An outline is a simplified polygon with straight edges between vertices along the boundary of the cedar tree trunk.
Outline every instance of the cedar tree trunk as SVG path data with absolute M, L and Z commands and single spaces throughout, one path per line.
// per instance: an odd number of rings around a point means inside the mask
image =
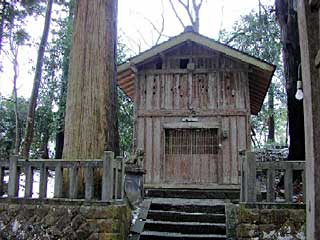
M 116 49 L 117 27 L 117 0 L 78 0 L 76 5 L 73 32 L 72 46 L 70 58 L 67 97 L 64 138 L 63 158 L 70 159 L 80 159 L 101 158 L 104 151 L 109 150 L 113 151 L 118 155 L 118 134 L 116 96 Z
M 286 83 L 286 88 L 287 92 L 289 133 L 290 139 L 288 160 L 305 160 L 304 128 L 303 101 L 296 100 L 295 96 L 298 77 L 298 69 L 301 59 L 300 54 L 299 35 L 297 17 L 297 13 L 293 8 L 293 0 L 276 0 L 276 14 L 281 30 L 281 37 L 283 48 L 283 60 Z
M 272 82 L 270 85 L 270 88 L 268 92 L 268 112 L 269 116 L 268 125 L 268 142 L 272 143 L 275 142 L 275 128 L 274 111 L 274 85 Z

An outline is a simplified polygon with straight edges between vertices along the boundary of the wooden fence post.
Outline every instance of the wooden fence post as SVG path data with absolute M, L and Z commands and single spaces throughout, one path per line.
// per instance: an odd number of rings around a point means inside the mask
M 287 166 L 287 168 L 285 170 L 284 184 L 285 194 L 285 198 L 287 202 L 291 202 L 292 200 L 293 184 L 292 172 L 292 168 L 289 166 Z
M 93 172 L 93 168 L 88 166 L 89 167 L 86 167 L 84 171 L 85 177 L 85 199 L 87 200 L 91 200 L 93 197 L 94 189 Z
M 31 165 L 29 164 L 27 164 L 25 168 L 25 198 L 30 198 L 32 197 L 33 177 L 33 169 Z
M 122 178 L 121 183 L 121 199 L 124 199 L 124 190 L 125 174 L 125 161 L 124 157 L 122 157 L 121 164 L 121 180 Z
M 0 198 L 3 194 L 3 185 L 4 171 L 4 167 L 0 165 Z
M 274 180 L 275 178 L 275 169 L 271 165 L 269 169 L 267 169 L 267 202 L 274 202 L 275 198 Z
M 47 187 L 48 175 L 48 171 L 47 167 L 46 167 L 44 162 L 42 162 L 40 168 L 40 175 L 39 192 L 39 199 L 46 198 L 47 194 Z
M 60 198 L 62 197 L 63 181 L 63 172 L 61 167 L 61 163 L 58 163 L 55 168 L 55 172 L 54 189 L 54 198 Z
M 73 165 L 69 170 L 69 198 L 74 199 L 76 199 L 78 194 L 78 169 L 76 165 Z
M 109 201 L 112 199 L 113 191 L 113 168 L 112 164 L 114 157 L 114 153 L 110 151 L 106 151 L 104 152 L 103 161 L 103 167 L 102 186 L 102 201 Z
M 8 197 L 17 197 L 18 195 L 18 171 L 17 166 L 18 156 L 10 156 L 9 169 L 10 172 L 9 173 L 8 192 Z
M 245 195 L 246 187 L 245 170 L 245 166 L 244 168 L 245 160 L 245 150 L 241 150 L 240 152 L 239 150 L 239 155 L 241 171 L 241 184 L 240 188 L 241 186 L 240 193 L 240 200 L 241 202 L 245 202 Z
M 246 179 L 245 182 L 246 186 L 245 187 L 245 202 L 256 202 L 256 156 L 254 152 L 247 152 L 246 154 L 244 167 L 245 179 Z

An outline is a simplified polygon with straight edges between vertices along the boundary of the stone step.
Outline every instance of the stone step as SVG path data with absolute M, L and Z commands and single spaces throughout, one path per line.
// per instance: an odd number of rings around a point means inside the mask
M 225 235 L 209 234 L 186 234 L 167 232 L 147 231 L 146 231 L 142 233 L 140 237 L 140 240 L 162 240 L 160 239 L 169 240 L 178 240 L 187 239 L 212 240 L 225 240 L 227 239 Z
M 183 222 L 161 221 L 156 221 L 148 219 L 147 219 L 144 226 L 144 231 L 168 232 L 169 232 L 185 234 L 214 234 L 225 235 L 226 233 L 226 225 L 223 223 L 210 223 L 188 222 Z
M 154 210 L 171 211 L 181 212 L 194 213 L 203 213 L 220 214 L 224 214 L 225 212 L 225 208 L 224 204 L 201 205 L 183 204 L 182 204 L 178 202 L 176 204 L 168 203 L 152 203 L 150 207 L 150 210 Z
M 225 223 L 225 215 L 222 213 L 209 213 L 187 212 L 168 211 L 160 210 L 149 210 L 147 218 L 153 220 L 165 221 L 182 222 L 197 222 L 218 223 Z
M 148 188 L 150 189 L 145 189 L 145 196 L 148 198 L 171 198 L 200 199 L 227 199 L 233 201 L 231 202 L 235 202 L 239 201 L 240 197 L 240 190 L 236 189 L 174 189 Z

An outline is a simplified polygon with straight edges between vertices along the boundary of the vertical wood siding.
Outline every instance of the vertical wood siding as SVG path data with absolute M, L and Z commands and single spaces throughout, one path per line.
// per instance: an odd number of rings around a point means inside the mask
M 223 184 L 239 184 L 239 175 L 240 167 L 238 155 L 239 150 L 250 148 L 250 126 L 249 122 L 250 110 L 248 79 L 248 71 L 245 64 L 241 63 L 215 52 L 208 53 L 208 50 L 197 46 L 192 46 L 192 54 L 184 48 L 178 48 L 166 54 L 162 66 L 169 69 L 155 69 L 151 62 L 144 66 L 140 66 L 137 75 L 137 79 L 136 102 L 136 139 L 137 147 L 145 150 L 146 156 L 145 167 L 147 171 L 145 182 L 150 184 L 169 183 L 180 183 L 174 176 L 180 176 L 180 182 L 196 182 L 200 184 L 216 183 Z M 222 146 L 217 155 L 199 155 L 195 158 L 181 153 L 179 161 L 165 159 L 164 148 L 164 124 L 181 122 L 182 117 L 187 117 L 193 112 L 200 122 L 220 124 L 220 134 L 226 129 L 227 137 L 221 139 Z M 196 71 L 189 71 L 185 69 L 180 69 L 180 60 L 185 55 L 195 66 Z M 220 109 L 222 114 L 210 115 L 210 111 L 216 113 Z M 197 58 L 197 54 L 203 56 Z

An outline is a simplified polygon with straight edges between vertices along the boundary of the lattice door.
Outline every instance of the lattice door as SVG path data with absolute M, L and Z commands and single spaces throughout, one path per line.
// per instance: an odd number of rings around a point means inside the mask
M 214 128 L 208 129 L 166 129 L 165 134 L 165 177 L 167 182 L 174 183 L 213 183 L 217 182 L 218 151 L 219 149 L 219 138 L 218 129 Z

